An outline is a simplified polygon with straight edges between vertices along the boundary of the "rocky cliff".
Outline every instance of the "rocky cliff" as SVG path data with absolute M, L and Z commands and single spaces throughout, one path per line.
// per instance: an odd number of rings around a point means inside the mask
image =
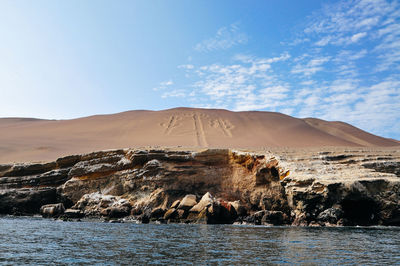
M 64 157 L 50 163 L 21 163 L 0 165 L 0 213 L 17 215 L 34 214 L 40 213 L 44 216 L 65 218 L 96 217 L 111 219 L 126 217 L 144 222 L 154 221 L 167 222 L 230 223 L 315 225 L 400 225 L 400 151 L 388 149 L 366 149 L 284 150 L 249 152 L 224 149 L 212 149 L 192 151 L 161 149 L 138 150 L 134 149 L 120 149 Z

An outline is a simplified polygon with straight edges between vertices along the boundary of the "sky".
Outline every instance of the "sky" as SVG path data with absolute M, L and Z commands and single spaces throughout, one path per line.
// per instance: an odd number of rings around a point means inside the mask
M 136 109 L 159 110 L 177 107 L 221 108 L 236 111 L 256 110 L 278 112 L 300 118 L 315 117 L 331 121 L 343 121 L 375 134 L 400 140 L 400 1 L 377 0 L 317 1 L 313 0 L 295 1 L 290 0 L 248 1 L 209 0 L 187 1 L 183 0 L 103 1 L 0 0 L 0 117 L 32 117 L 54 119 L 67 119 L 98 114 L 114 113 Z

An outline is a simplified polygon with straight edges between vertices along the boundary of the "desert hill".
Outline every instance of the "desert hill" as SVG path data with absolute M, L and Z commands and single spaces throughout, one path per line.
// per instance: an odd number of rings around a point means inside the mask
M 232 112 L 227 110 L 211 109 L 177 108 L 159 111 L 151 111 L 139 110 L 107 115 L 100 115 L 68 120 L 45 120 L 29 118 L 0 118 L 0 163 L 19 161 L 41 161 L 52 160 L 65 155 L 85 153 L 99 150 L 132 147 L 154 146 L 173 147 L 179 146 L 188 147 L 238 148 L 255 149 L 270 147 L 306 147 L 339 146 L 379 147 L 400 146 L 398 141 L 373 135 L 343 122 L 330 122 L 313 118 L 300 119 L 279 113 L 255 111 L 245 112 Z

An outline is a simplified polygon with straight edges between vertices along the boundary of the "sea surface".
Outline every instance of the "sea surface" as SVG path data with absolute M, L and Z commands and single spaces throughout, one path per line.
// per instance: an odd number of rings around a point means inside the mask
M 13 265 L 40 265 L 44 264 L 63 265 L 67 264 L 104 265 L 143 265 L 147 264 L 198 265 L 247 265 L 262 264 L 341 265 L 345 264 L 356 265 L 391 265 L 400 264 L 400 227 L 363 227 L 319 228 L 247 226 L 241 225 L 201 225 L 179 224 L 150 224 L 86 222 L 65 222 L 39 218 L 19 217 L 0 217 L 0 264 Z

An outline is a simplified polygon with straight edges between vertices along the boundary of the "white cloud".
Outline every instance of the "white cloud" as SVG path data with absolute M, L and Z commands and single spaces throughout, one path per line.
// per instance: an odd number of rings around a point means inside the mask
M 185 97 L 186 95 L 185 91 L 183 90 L 170 90 L 172 91 L 164 92 L 161 96 L 162 98 L 177 97 Z
M 186 93 L 185 96 L 191 98 L 190 102 L 196 102 L 195 106 L 199 106 L 200 102 L 205 100 L 209 103 L 204 104 L 200 104 L 202 106 L 230 106 L 235 110 L 263 109 L 267 108 L 271 109 L 278 107 L 281 103 L 280 99 L 286 98 L 289 89 L 286 83 L 279 81 L 276 74 L 272 69 L 273 65 L 287 61 L 290 57 L 289 53 L 285 52 L 278 56 L 266 58 L 260 58 L 244 55 L 238 55 L 234 57 L 234 63 L 228 65 L 216 64 L 206 65 L 189 69 L 198 79 L 192 86 L 196 91 L 195 95 L 191 96 Z M 183 91 L 173 91 L 163 94 L 163 97 L 179 97 L 183 96 Z
M 322 65 L 328 61 L 329 61 L 330 57 L 317 57 L 319 58 L 314 58 L 309 61 L 305 65 L 303 64 L 296 64 L 291 71 L 291 73 L 298 74 L 302 74 L 306 76 L 309 76 L 315 74 L 315 73 L 323 70 L 323 66 Z
M 160 85 L 163 86 L 169 86 L 174 84 L 172 80 L 167 80 L 169 81 L 161 82 Z
M 360 32 L 362 33 L 357 33 L 352 36 L 351 35 L 350 41 L 351 39 L 351 42 L 355 43 L 357 42 L 366 36 L 368 34 L 365 32 Z
M 178 68 L 190 70 L 194 68 L 194 65 L 190 64 L 185 64 L 183 65 L 179 65 Z
M 333 38 L 333 36 L 326 36 L 324 37 L 315 43 L 315 45 L 320 46 L 325 46 L 329 44 Z
M 342 50 L 339 52 L 334 60 L 335 61 L 340 62 L 347 61 L 352 61 L 360 59 L 366 56 L 367 54 L 367 49 L 361 49 L 363 50 L 356 51 L 346 50 Z
M 384 0 L 365 1 L 361 0 L 351 0 L 349 1 L 342 1 L 334 4 L 326 5 L 322 11 L 312 17 L 310 22 L 304 31 L 307 33 L 333 33 L 338 34 L 356 32 L 360 30 L 368 30 L 377 25 L 382 18 L 390 12 L 396 10 L 396 5 L 393 5 Z
M 248 38 L 246 34 L 240 30 L 238 22 L 226 27 L 219 28 L 216 34 L 213 38 L 207 39 L 195 45 L 194 49 L 199 52 L 203 52 L 228 49 L 234 46 L 247 43 Z
M 154 91 L 164 90 L 165 89 L 174 84 L 175 83 L 171 80 L 167 80 L 167 81 L 160 82 L 158 87 L 153 88 Z
M 311 80 L 306 80 L 299 83 L 302 85 L 307 86 L 309 86 L 315 84 L 315 81 Z
M 330 91 L 335 92 L 339 92 L 354 91 L 359 87 L 358 82 L 358 80 L 350 79 L 337 79 L 339 80 L 334 80 L 330 86 Z

